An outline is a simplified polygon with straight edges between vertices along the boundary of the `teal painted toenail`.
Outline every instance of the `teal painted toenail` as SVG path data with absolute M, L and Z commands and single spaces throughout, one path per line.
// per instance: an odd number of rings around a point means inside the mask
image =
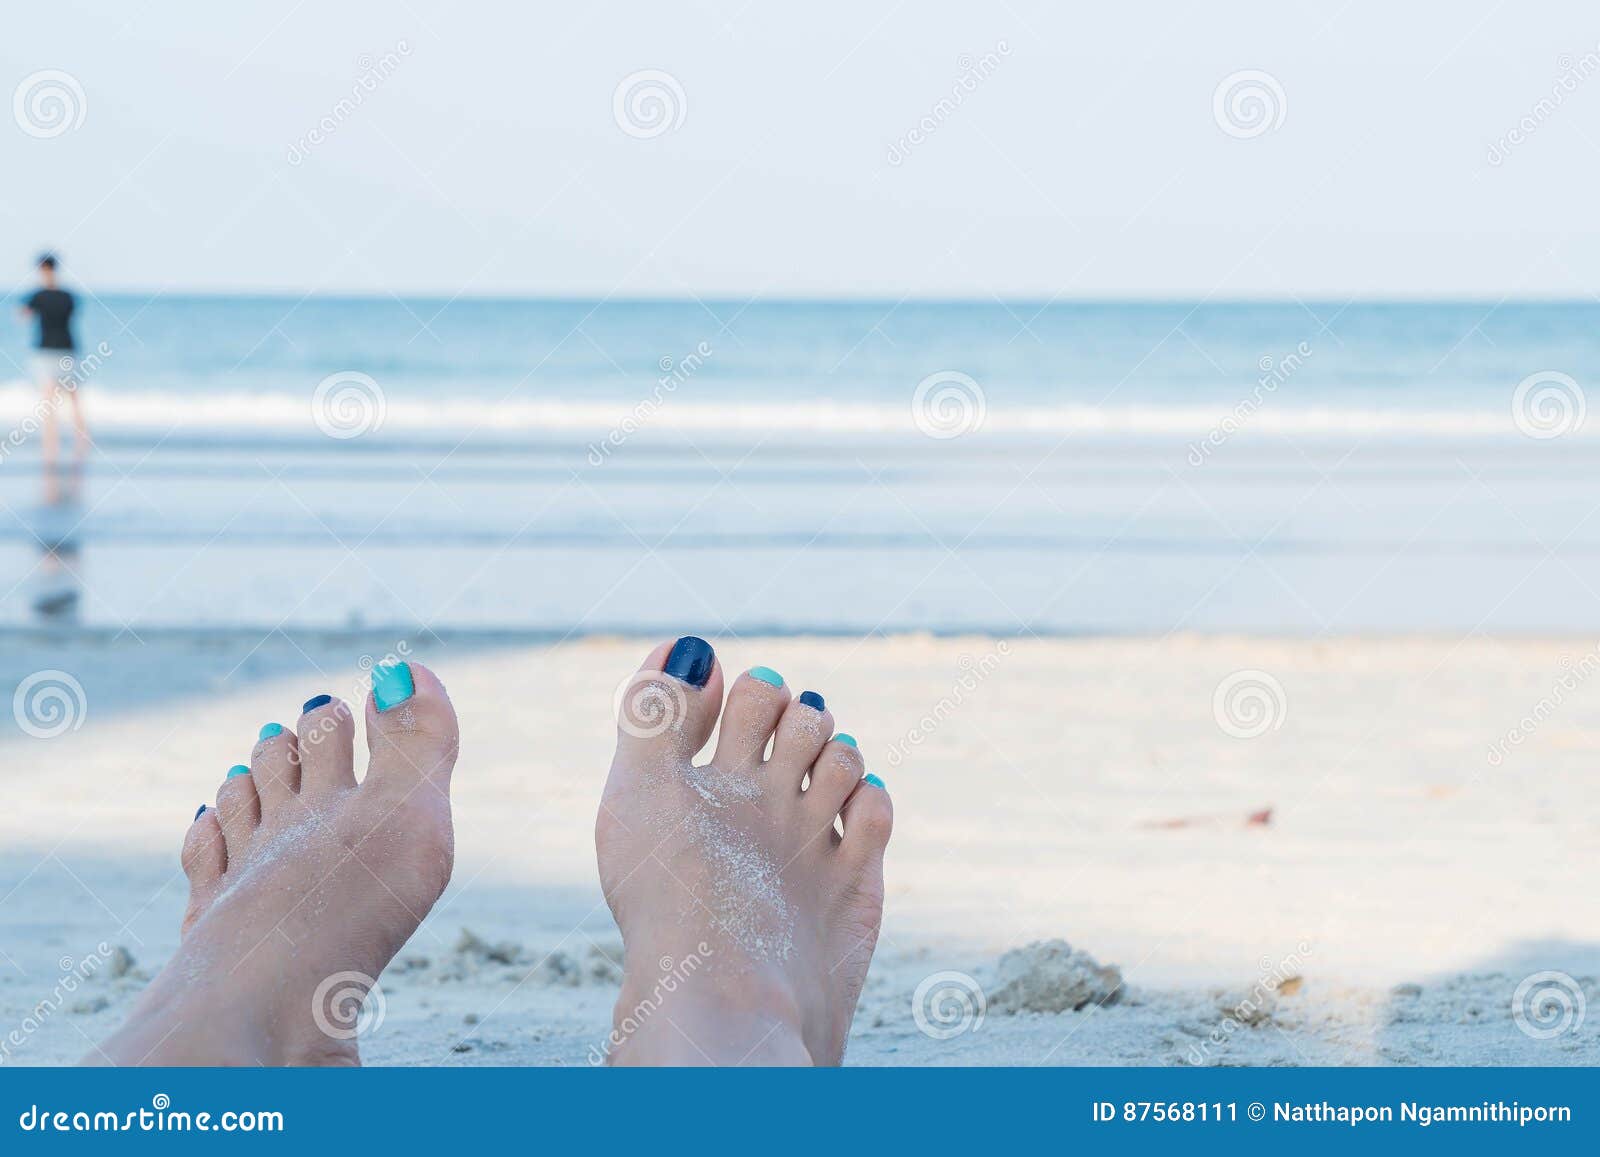
M 376 706 L 381 713 L 410 699 L 414 693 L 414 680 L 408 664 L 402 663 L 374 667 L 372 673 L 372 689 Z
M 758 666 L 750 669 L 748 673 L 751 677 L 774 687 L 782 687 L 784 683 L 783 677 L 773 669 L 763 666 Z
M 242 775 L 248 775 L 250 771 L 249 767 L 242 765 L 234 765 L 228 770 L 226 778 L 230 779 Z
M 847 733 L 839 733 L 833 737 L 834 741 L 847 745 L 852 748 L 858 748 L 858 743 L 854 736 Z
M 864 782 L 880 789 L 885 789 L 884 781 L 876 775 L 870 773 L 864 776 Z
M 273 738 L 282 733 L 284 729 L 282 725 L 275 722 L 264 725 L 260 730 L 258 739 L 264 741 Z

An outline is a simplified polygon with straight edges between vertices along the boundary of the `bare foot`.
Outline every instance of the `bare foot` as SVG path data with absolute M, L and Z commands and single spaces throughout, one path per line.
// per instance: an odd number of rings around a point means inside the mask
M 272 723 L 263 728 L 248 769 L 236 766 L 217 792 L 217 805 L 198 813 L 183 844 L 182 861 L 192 887 L 179 950 L 145 992 L 127 1022 L 85 1061 L 123 1065 L 309 1065 L 358 1063 L 354 1014 L 366 992 L 441 894 L 452 872 L 453 841 L 448 789 L 458 747 L 457 719 L 443 687 L 431 672 L 415 663 L 374 670 L 374 693 L 365 705 L 370 764 L 359 786 L 353 772 L 354 723 L 348 704 L 323 695 L 308 702 L 295 733 Z
M 700 768 L 692 760 L 712 734 L 723 698 L 723 676 L 708 643 L 690 636 L 653 650 L 624 693 L 617 748 L 596 822 L 601 887 L 625 938 L 626 975 L 614 1018 L 611 1058 L 617 1064 L 838 1064 L 879 931 L 883 899 L 883 856 L 892 825 L 892 806 L 880 780 L 863 774 L 863 760 L 851 736 L 832 736 L 833 719 L 820 696 L 809 692 L 794 701 L 777 673 L 758 667 L 737 677 L 728 695 L 715 756 Z

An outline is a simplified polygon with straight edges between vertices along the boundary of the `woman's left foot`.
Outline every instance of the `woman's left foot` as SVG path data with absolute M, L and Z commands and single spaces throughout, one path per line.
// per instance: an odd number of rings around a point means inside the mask
M 254 749 L 249 768 L 235 767 L 188 830 L 181 858 L 191 889 L 180 949 L 143 995 L 127 1023 L 84 1060 L 121 1065 L 314 1065 L 359 1063 L 355 1032 L 361 1000 L 443 891 L 454 863 L 449 784 L 458 749 L 457 718 L 441 683 L 417 663 L 376 668 L 365 715 L 370 756 L 367 774 L 358 785 L 353 772 L 354 722 L 347 703 L 322 695 L 307 703 L 295 732 L 269 723 Z

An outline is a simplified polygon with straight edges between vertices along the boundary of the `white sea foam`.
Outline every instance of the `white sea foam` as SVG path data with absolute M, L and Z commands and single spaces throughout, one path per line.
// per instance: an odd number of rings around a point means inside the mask
M 101 429 L 316 433 L 310 393 L 215 392 L 199 395 L 107 387 L 88 390 L 84 400 L 94 426 Z M 647 428 L 668 431 L 824 435 L 918 435 L 909 400 L 904 404 L 807 398 L 801 401 L 672 400 L 651 415 Z M 635 408 L 631 400 L 411 398 L 389 396 L 383 433 L 563 433 L 599 437 Z M 1074 403 L 1003 405 L 991 399 L 982 429 L 967 436 L 977 440 L 1009 435 L 1070 435 L 1202 437 L 1232 410 L 1227 403 L 1100 405 Z M 1508 404 L 1503 410 L 1286 405 L 1263 406 L 1250 417 L 1249 431 L 1294 435 L 1452 437 L 1520 436 Z M 35 392 L 18 381 L 0 388 L 0 421 L 18 421 L 35 402 Z M 1598 423 L 1568 435 L 1584 441 L 1595 437 Z

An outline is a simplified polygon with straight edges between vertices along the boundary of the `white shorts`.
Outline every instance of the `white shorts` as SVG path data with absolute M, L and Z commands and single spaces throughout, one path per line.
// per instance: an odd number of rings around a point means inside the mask
M 72 351 L 60 350 L 36 350 L 32 359 L 32 364 L 35 380 L 39 382 L 52 381 L 64 385 L 73 383 L 76 367 L 76 360 Z

